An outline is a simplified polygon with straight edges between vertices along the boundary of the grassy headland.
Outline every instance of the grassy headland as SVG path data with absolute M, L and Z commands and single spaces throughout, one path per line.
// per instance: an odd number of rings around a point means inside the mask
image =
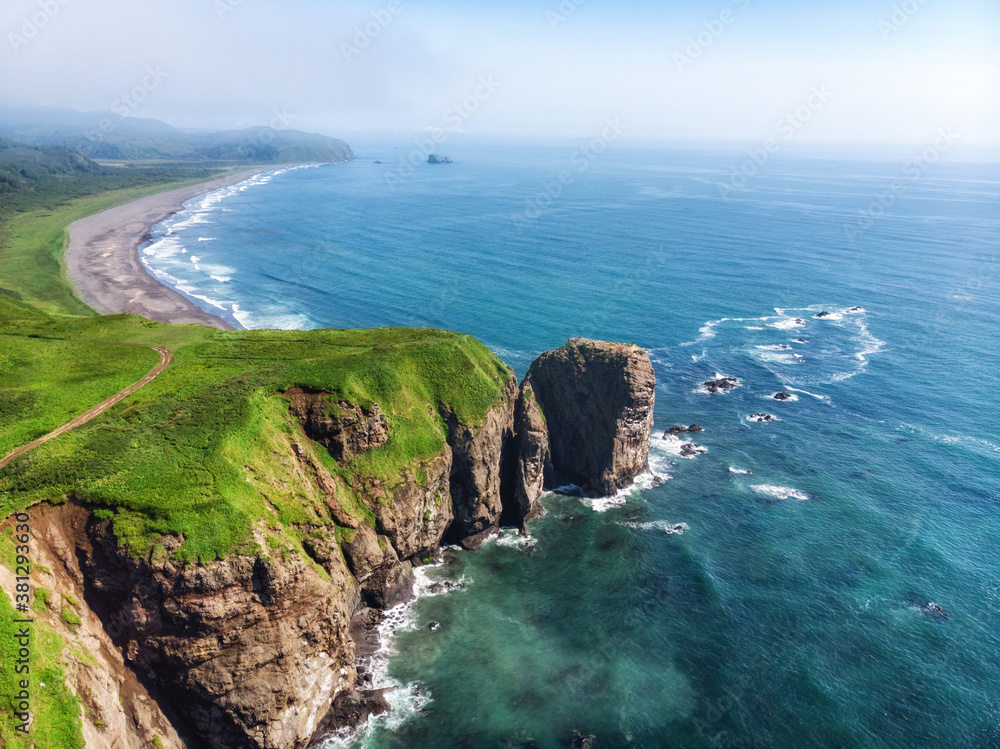
M 287 482 L 292 442 L 307 443 L 279 392 L 301 386 L 365 407 L 377 403 L 388 418 L 390 441 L 358 456 L 346 467 L 336 464 L 325 450 L 306 443 L 315 460 L 342 478 L 340 503 L 371 522 L 372 513 L 350 487 L 352 477 L 376 478 L 389 487 L 401 481 L 401 473 L 442 452 L 448 432 L 439 414 L 444 405 L 466 424 L 478 424 L 501 398 L 510 372 L 486 347 L 468 336 L 443 331 L 402 329 L 355 331 L 218 331 L 195 325 L 164 325 L 130 315 L 98 316 L 75 297 L 61 266 L 66 226 L 77 219 L 151 193 L 205 180 L 205 174 L 158 168 L 137 181 L 160 182 L 101 190 L 101 178 L 84 158 L 46 151 L 28 174 L 35 180 L 34 198 L 3 221 L 0 238 L 0 456 L 65 423 L 141 377 L 155 364 L 157 354 L 149 346 L 172 349 L 175 363 L 155 381 L 93 421 L 36 449 L 0 471 L 0 518 L 39 502 L 76 499 L 114 517 L 114 531 L 132 553 L 145 554 L 162 534 L 183 534 L 184 543 L 175 555 L 183 560 L 222 558 L 249 544 L 255 524 L 285 534 L 292 526 L 333 524 L 318 489 Z M 70 198 L 66 184 L 94 194 Z
M 63 169 L 56 154 L 42 164 L 52 173 L 19 175 L 36 180 L 27 189 L 14 173 L 0 197 L 0 455 L 62 425 L 141 377 L 157 362 L 154 345 L 172 350 L 174 363 L 155 381 L 90 422 L 39 447 L 0 470 L 0 519 L 41 502 L 79 501 L 109 519 L 122 546 L 134 555 L 164 553 L 159 541 L 165 534 L 179 534 L 184 540 L 173 556 L 179 561 L 212 561 L 236 553 L 302 553 L 302 536 L 324 525 L 340 538 L 352 532 L 335 526 L 323 488 L 297 471 L 296 450 L 303 449 L 335 478 L 338 505 L 360 522 L 375 523 L 369 501 L 352 487 L 372 477 L 391 489 L 411 470 L 421 481 L 421 462 L 442 453 L 448 433 L 440 414 L 444 406 L 465 424 L 477 425 L 502 398 L 510 372 L 485 346 L 468 336 L 444 331 L 417 329 L 225 332 L 194 325 L 165 325 L 130 315 L 98 316 L 75 297 L 62 269 L 66 226 L 78 219 L 153 192 L 205 181 L 219 172 L 206 166 L 98 172 L 71 156 Z M 65 684 L 63 623 L 72 630 L 76 615 L 68 610 L 35 623 L 33 682 L 49 685 L 32 696 L 36 730 L 29 739 L 14 734 L 10 706 L 16 691 L 15 673 L 0 664 L 0 744 L 16 747 L 82 747 L 81 702 Z M 327 393 L 332 407 L 341 399 L 367 408 L 377 402 L 388 421 L 388 441 L 341 466 L 323 447 L 308 440 L 281 393 L 294 386 Z M 11 651 L 13 610 L 4 595 L 0 600 L 0 657 Z M 254 530 L 267 536 L 267 549 L 256 546 Z M 41 592 L 36 591 L 36 607 L 46 605 Z
M 113 514 L 115 534 L 134 554 L 145 554 L 162 534 L 182 534 L 185 540 L 176 556 L 183 560 L 223 558 L 251 542 L 251 528 L 261 522 L 273 530 L 295 525 L 333 525 L 321 494 L 287 481 L 293 441 L 307 443 L 280 392 L 296 386 L 329 393 L 331 401 L 345 400 L 367 408 L 377 402 L 388 419 L 390 439 L 385 445 L 357 456 L 347 468 L 337 465 L 322 447 L 306 446 L 333 475 L 377 478 L 390 487 L 400 482 L 403 470 L 442 452 L 448 434 L 438 408 L 447 405 L 463 423 L 477 424 L 502 397 L 509 370 L 484 346 L 469 336 L 441 331 L 414 329 L 222 332 L 196 326 L 167 326 L 130 316 L 78 318 L 52 317 L 13 301 L 6 304 L 5 340 L 40 340 L 71 356 L 76 378 L 85 370 L 94 344 L 123 343 L 165 346 L 174 350 L 174 364 L 158 379 L 100 418 L 35 450 L 0 472 L 0 517 L 42 501 L 59 502 L 71 497 Z M 59 382 L 54 376 L 39 385 L 0 373 L 0 389 L 10 401 L 40 397 Z M 340 503 L 368 516 L 345 481 Z M 0 432 L 18 429 L 19 416 L 0 423 Z M 107 383 L 107 367 L 94 367 L 93 376 Z M 150 368 L 147 360 L 135 363 L 135 369 Z M 19 307 L 23 318 L 13 320 Z

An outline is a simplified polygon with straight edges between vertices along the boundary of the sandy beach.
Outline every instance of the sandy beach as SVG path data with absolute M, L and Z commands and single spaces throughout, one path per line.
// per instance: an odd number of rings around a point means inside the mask
M 259 168 L 194 185 L 148 196 L 77 221 L 68 227 L 69 243 L 64 256 L 68 275 L 78 296 L 99 314 L 133 313 L 158 322 L 176 324 L 195 323 L 225 330 L 233 328 L 220 318 L 203 311 L 178 292 L 163 285 L 146 271 L 139 258 L 137 248 L 152 227 L 182 209 L 184 202 L 194 197 L 246 179 L 267 169 Z

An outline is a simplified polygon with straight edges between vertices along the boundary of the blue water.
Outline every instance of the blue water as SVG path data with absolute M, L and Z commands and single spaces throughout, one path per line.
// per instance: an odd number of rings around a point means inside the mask
M 420 167 L 397 180 L 402 149 L 354 145 L 363 156 L 352 163 L 283 172 L 208 198 L 159 227 L 145 260 L 154 271 L 236 325 L 295 327 L 435 326 L 475 334 L 522 374 L 537 354 L 577 336 L 636 342 L 649 350 L 658 378 L 657 429 L 696 422 L 707 429 L 695 439 L 708 453 L 681 460 L 675 441 L 655 440 L 652 470 L 671 479 L 653 489 L 648 480 L 616 505 L 552 496 L 542 500 L 550 512 L 530 526 L 531 543 L 508 537 L 477 552 L 451 552 L 421 579 L 463 581 L 465 587 L 394 613 L 402 624 L 387 669 L 398 711 L 368 727 L 354 745 L 378 747 L 569 747 L 575 732 L 596 737 L 595 747 L 1000 747 L 1000 345 L 1000 279 L 1000 167 L 938 161 L 917 181 L 903 176 L 904 159 L 776 157 L 727 200 L 717 188 L 746 157 L 738 153 L 612 148 L 575 172 L 575 145 L 447 147 L 456 164 Z M 903 179 L 904 192 L 860 232 L 859 217 L 893 181 Z M 697 387 L 717 374 L 739 377 L 742 385 L 728 394 L 707 395 Z M 564 169 L 573 178 L 556 199 L 539 198 Z M 768 425 L 746 420 L 757 411 L 779 417 Z M 782 404 L 769 398 L 781 389 L 798 397 Z M 683 522 L 683 535 L 664 531 Z

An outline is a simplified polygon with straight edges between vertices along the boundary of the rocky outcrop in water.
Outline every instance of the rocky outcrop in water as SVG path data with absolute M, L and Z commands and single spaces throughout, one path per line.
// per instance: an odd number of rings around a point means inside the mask
M 696 424 L 693 424 L 689 426 L 675 426 L 667 429 L 663 435 L 664 439 L 671 437 L 675 437 L 681 434 L 688 433 L 699 433 L 704 431 L 704 428 Z
M 436 154 L 429 154 L 427 164 L 440 164 L 453 163 L 453 160 L 449 157 Z
M 613 495 L 647 469 L 655 398 L 655 376 L 648 355 L 639 346 L 574 338 L 565 347 L 544 353 L 532 364 L 524 382 L 531 387 L 546 421 L 555 480 L 574 483 L 590 494 Z
M 358 681 L 357 664 L 360 642 L 351 622 L 371 609 L 386 609 L 412 595 L 412 568 L 437 553 L 446 539 L 475 549 L 504 522 L 520 525 L 540 512 L 539 494 L 569 480 L 592 494 L 613 494 L 647 468 L 656 381 L 647 355 L 636 346 L 575 339 L 563 348 L 540 356 L 519 389 L 509 370 L 502 395 L 479 423 L 465 423 L 444 406 L 437 406 L 445 434 L 440 453 L 407 466 L 395 480 L 373 478 L 353 469 L 359 456 L 386 445 L 392 435 L 390 421 L 376 404 L 356 405 L 320 392 L 295 387 L 283 392 L 291 418 L 274 444 L 284 469 L 270 489 L 295 489 L 317 498 L 317 510 L 330 514 L 324 523 L 282 521 L 282 532 L 265 522 L 255 526 L 253 541 L 224 560 L 180 561 L 175 555 L 185 539 L 165 534 L 142 556 L 121 546 L 111 520 L 100 518 L 81 505 L 32 510 L 34 531 L 47 542 L 38 553 L 54 568 L 52 590 L 80 600 L 82 625 L 65 635 L 77 650 L 98 653 L 92 673 L 81 667 L 73 679 L 87 708 L 84 731 L 89 745 L 137 749 L 160 744 L 171 749 L 302 749 L 329 732 L 351 726 L 388 708 L 382 692 Z
M 737 387 L 740 383 L 739 378 L 729 377 L 723 377 L 713 380 L 704 382 L 703 386 L 708 393 L 713 394 L 720 393 L 725 393 Z

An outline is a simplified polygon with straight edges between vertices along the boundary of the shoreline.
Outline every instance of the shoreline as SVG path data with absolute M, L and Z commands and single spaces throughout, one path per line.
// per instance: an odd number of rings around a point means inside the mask
M 179 292 L 163 284 L 148 272 L 139 258 L 138 248 L 155 225 L 182 210 L 186 201 L 278 167 L 269 166 L 249 169 L 224 177 L 147 196 L 76 221 L 67 227 L 69 239 L 64 255 L 66 272 L 74 291 L 83 302 L 101 315 L 135 314 L 154 321 L 169 324 L 197 324 L 222 330 L 234 330 L 232 326 L 221 318 L 204 311 Z

